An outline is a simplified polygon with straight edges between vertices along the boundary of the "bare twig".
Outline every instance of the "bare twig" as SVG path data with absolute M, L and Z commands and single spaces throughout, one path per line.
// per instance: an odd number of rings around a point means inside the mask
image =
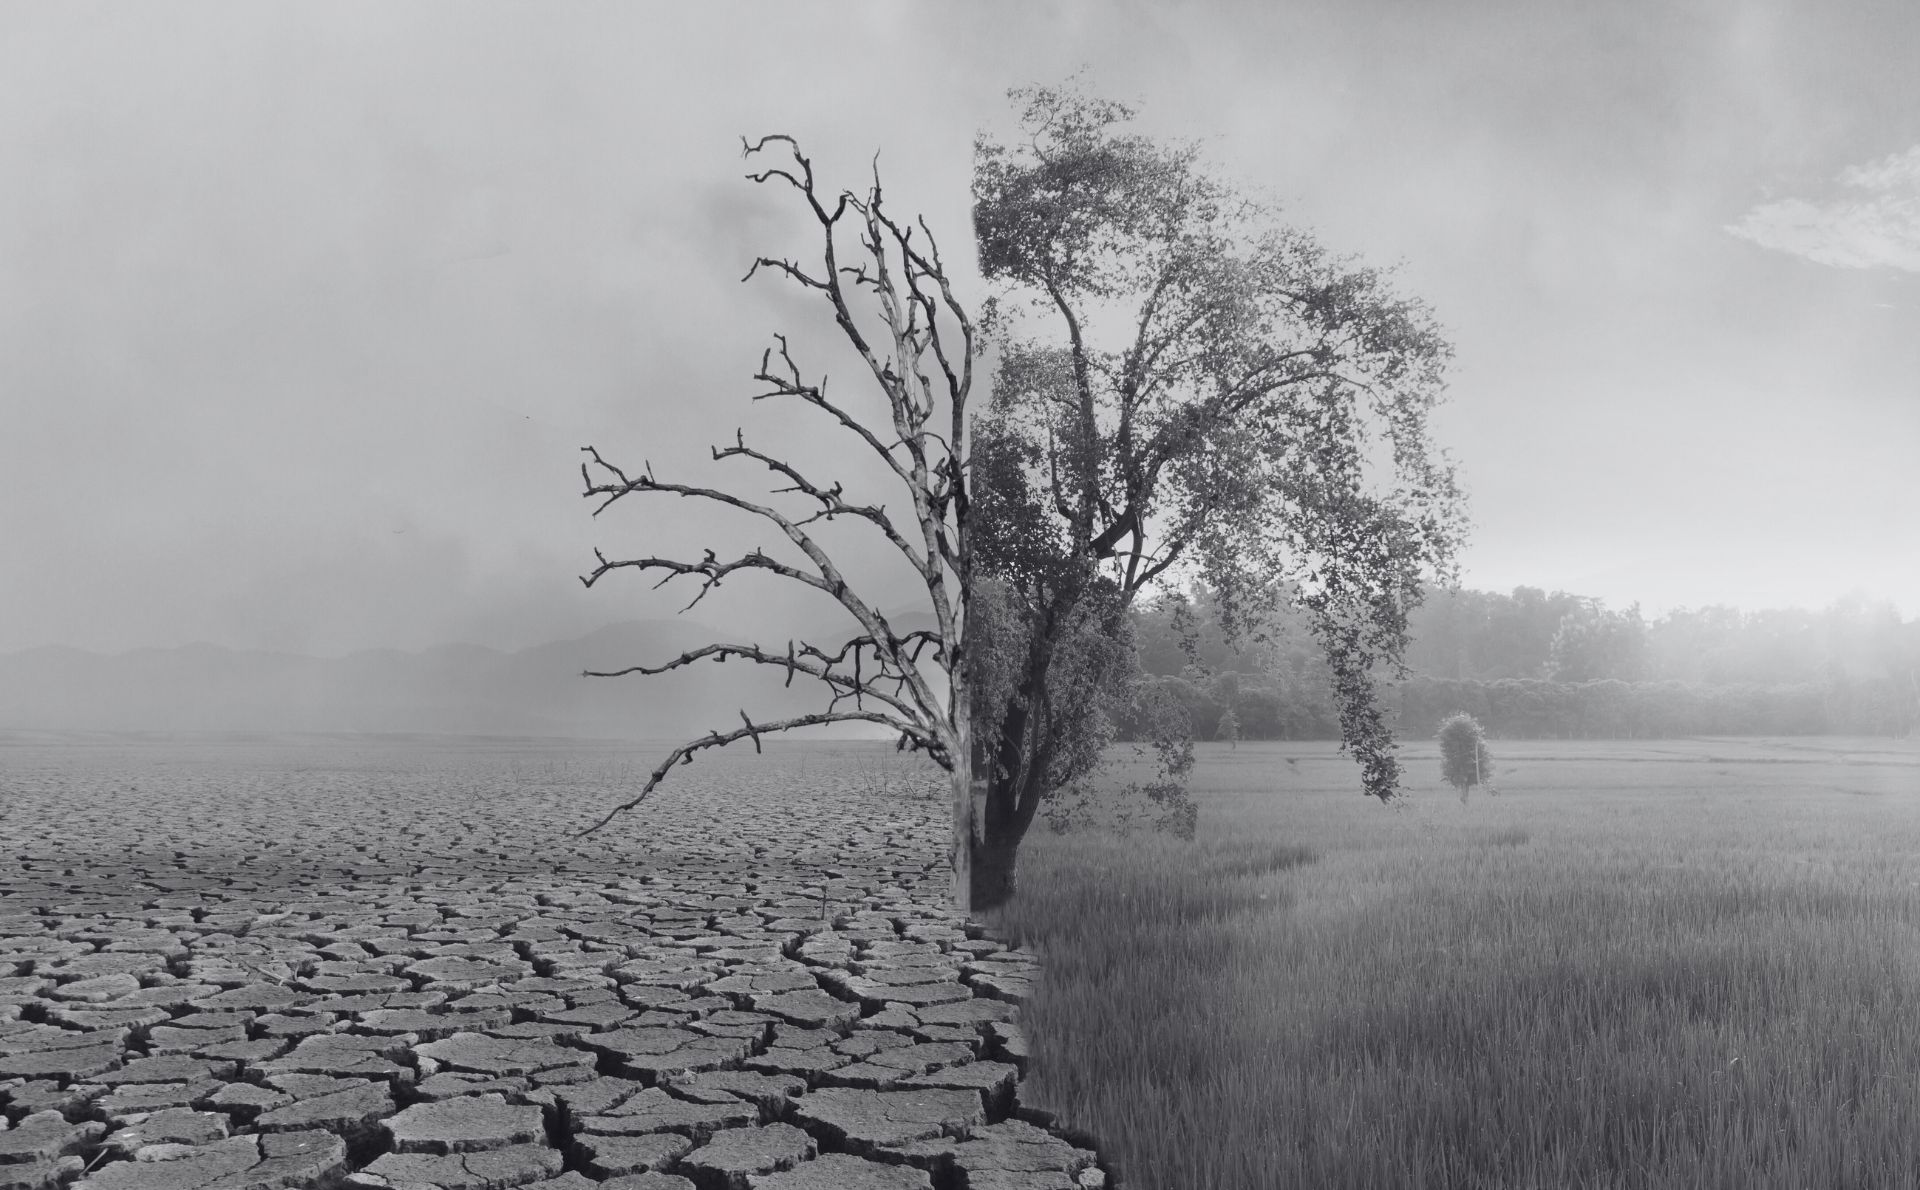
M 587 834 L 646 799 L 673 769 L 703 751 L 747 739 L 760 749 L 764 737 L 809 726 L 866 721 L 890 728 L 902 749 L 925 752 L 951 773 L 968 759 L 967 653 L 963 630 L 969 565 L 966 416 L 977 346 L 974 324 L 954 293 L 925 222 L 899 223 L 886 213 L 877 169 L 865 194 L 822 195 L 811 163 L 792 136 L 775 134 L 741 142 L 745 156 L 756 163 L 750 182 L 784 185 L 803 198 L 819 236 L 817 262 L 764 255 L 753 260 L 743 280 L 765 273 L 819 296 L 887 402 L 886 421 L 864 421 L 828 393 L 827 379 L 809 380 L 782 334 L 764 351 L 754 379 L 766 387 L 753 398 L 791 397 L 824 412 L 882 462 L 910 503 L 911 515 L 848 499 L 843 483 L 818 481 L 779 453 L 747 444 L 743 433 L 710 453 L 715 462 L 738 458 L 762 465 L 780 484 L 763 500 L 727 489 L 659 479 L 649 463 L 631 471 L 587 445 L 581 469 L 584 497 L 595 501 L 594 516 L 628 498 L 660 494 L 726 507 L 776 530 L 801 556 L 790 561 L 759 548 L 725 559 L 708 550 L 699 558 L 594 556 L 596 565 L 580 579 L 589 589 L 615 570 L 653 575 L 656 589 L 683 577 L 699 584 L 685 611 L 740 572 L 763 574 L 825 592 L 850 614 L 860 631 L 834 647 L 790 640 L 783 653 L 752 644 L 711 643 L 662 663 L 586 672 L 591 676 L 655 675 L 735 658 L 783 671 L 785 687 L 802 675 L 820 684 L 828 697 L 823 710 L 758 724 L 742 709 L 740 727 L 713 731 L 674 749 L 635 796 L 600 819 Z M 811 527 L 836 520 L 864 524 L 910 563 L 923 581 L 935 626 L 901 633 L 848 580 Z M 858 249 L 843 260 L 841 237 L 852 233 Z M 806 501 L 805 511 L 788 511 L 782 501 Z
M 744 738 L 753 738 L 757 748 L 760 735 L 780 733 L 804 727 L 844 722 L 873 722 L 897 729 L 914 750 L 924 750 L 945 768 L 949 765 L 937 743 L 920 735 L 911 725 L 904 724 L 882 712 L 855 711 L 814 713 L 763 724 L 754 724 L 742 710 L 743 727 L 722 732 L 717 730 L 676 747 L 662 763 L 655 768 L 640 793 L 632 799 L 613 808 L 581 834 L 590 835 L 598 831 L 619 814 L 637 807 L 665 778 L 675 765 L 691 763 L 693 756 L 702 750 L 721 747 Z

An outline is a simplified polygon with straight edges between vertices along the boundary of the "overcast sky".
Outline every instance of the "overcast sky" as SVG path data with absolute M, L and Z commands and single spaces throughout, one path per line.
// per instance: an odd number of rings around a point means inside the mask
M 1593 2 L 1134 4 L 391 4 L 0 4 L 0 651 L 59 642 L 106 650 L 197 641 L 324 653 L 458 641 L 513 648 L 678 606 L 631 585 L 580 589 L 590 554 L 701 538 L 676 508 L 588 520 L 575 468 L 585 442 L 676 472 L 737 426 L 805 448 L 805 423 L 748 402 L 759 350 L 773 330 L 817 330 L 810 308 L 770 283 L 738 284 L 753 254 L 794 245 L 797 211 L 740 179 L 739 135 L 783 130 L 800 136 L 829 180 L 858 185 L 876 149 L 895 205 L 922 212 L 965 262 L 971 138 L 980 126 L 1006 124 L 1006 88 L 1087 69 L 1094 89 L 1140 105 L 1148 131 L 1205 138 L 1220 165 L 1276 195 L 1331 246 L 1403 268 L 1403 287 L 1431 300 L 1459 346 L 1449 405 L 1438 423 L 1473 493 L 1468 585 L 1559 587 L 1656 612 L 1682 604 L 1821 605 L 1857 588 L 1920 615 L 1920 10 L 1911 3 Z M 818 618 L 830 609 L 771 604 L 762 585 L 712 614 Z

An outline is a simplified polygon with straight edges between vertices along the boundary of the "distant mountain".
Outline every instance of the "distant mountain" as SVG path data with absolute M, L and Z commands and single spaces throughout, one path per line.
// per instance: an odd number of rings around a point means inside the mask
M 758 721 L 820 708 L 820 691 L 801 678 L 784 690 L 781 673 L 747 664 L 705 662 L 683 673 L 610 679 L 581 677 L 582 671 L 662 663 L 717 636 L 697 622 L 676 620 L 618 623 L 580 638 L 507 653 L 472 645 L 446 645 L 419 652 L 374 649 L 328 660 L 286 653 L 236 650 L 205 644 L 104 655 L 58 646 L 0 655 L 0 730 L 455 733 L 649 738 L 737 725 L 742 706 Z

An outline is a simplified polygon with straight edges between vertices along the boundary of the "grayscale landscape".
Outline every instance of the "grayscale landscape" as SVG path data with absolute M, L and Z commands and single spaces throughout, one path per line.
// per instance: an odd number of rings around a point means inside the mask
M 1005 2 L 426 3 L 157 1 L 0 8 L 0 1190 L 1920 1190 L 1920 203 L 1920 12 L 1869 0 Z

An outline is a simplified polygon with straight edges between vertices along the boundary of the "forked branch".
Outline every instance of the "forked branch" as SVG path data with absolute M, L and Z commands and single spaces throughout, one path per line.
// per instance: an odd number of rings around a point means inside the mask
M 826 688 L 826 707 L 812 713 L 757 724 L 742 710 L 741 727 L 715 731 L 675 748 L 634 798 L 605 815 L 588 833 L 642 802 L 674 768 L 707 749 L 805 727 L 870 722 L 895 732 L 902 747 L 924 752 L 950 771 L 967 762 L 968 723 L 965 605 L 969 567 L 966 411 L 977 350 L 974 325 L 953 291 L 925 222 L 901 224 L 885 212 L 877 172 L 867 193 L 822 197 L 811 162 L 791 136 L 777 134 L 742 143 L 746 156 L 763 164 L 746 177 L 755 184 L 781 183 L 801 196 L 819 234 L 817 262 L 770 256 L 755 258 L 744 280 L 766 272 L 822 299 L 845 343 L 857 354 L 888 404 L 884 418 L 862 419 L 828 394 L 826 377 L 809 380 L 783 334 L 764 352 L 754 379 L 766 387 L 753 398 L 792 397 L 825 413 L 881 461 L 905 498 L 897 520 L 883 504 L 849 499 L 842 481 L 820 482 L 782 454 L 747 444 L 740 431 L 731 445 L 711 449 L 713 462 L 737 458 L 760 464 L 778 485 L 765 497 L 657 478 L 649 464 L 631 472 L 588 445 L 581 468 L 583 491 L 598 515 L 625 499 L 659 493 L 725 508 L 775 529 L 798 554 L 779 557 L 758 546 L 738 556 L 610 558 L 596 549 L 594 568 L 580 579 L 589 589 L 615 570 L 653 575 L 656 589 L 683 577 L 699 583 L 687 611 L 733 575 L 753 571 L 831 595 L 858 625 L 858 632 L 834 647 L 789 641 L 784 654 L 752 644 L 711 643 L 661 663 L 587 672 L 588 676 L 658 675 L 731 659 L 784 671 L 786 687 L 803 676 Z M 812 528 L 835 520 L 863 525 L 913 566 L 925 589 L 936 626 L 902 633 L 853 586 Z M 844 262 L 841 237 L 858 247 Z
M 759 752 L 761 735 L 781 733 L 805 727 L 845 722 L 873 722 L 897 729 L 909 750 L 927 750 L 939 762 L 938 743 L 926 737 L 914 727 L 879 711 L 835 711 L 814 713 L 768 723 L 754 724 L 743 709 L 741 715 L 744 726 L 726 731 L 716 731 L 678 746 L 653 771 L 640 793 L 628 801 L 616 806 L 581 834 L 594 834 L 619 814 L 639 806 L 678 764 L 690 764 L 694 755 L 705 749 L 722 747 L 742 739 L 751 738 Z
M 607 671 L 584 670 L 582 676 L 613 678 L 635 675 L 659 675 L 687 668 L 705 660 L 718 664 L 733 658 L 787 671 L 784 686 L 790 687 L 795 676 L 806 676 L 827 685 L 832 691 L 831 711 L 844 699 L 874 699 L 903 716 L 915 716 L 928 708 L 918 708 L 902 696 L 908 681 L 905 674 L 893 670 L 885 660 L 877 657 L 870 673 L 862 673 L 859 661 L 862 646 L 880 654 L 881 647 L 867 638 L 859 638 L 831 656 L 810 644 L 790 642 L 786 654 L 770 652 L 755 645 L 715 643 L 692 650 L 658 666 L 638 665 Z M 852 672 L 841 672 L 837 667 L 847 664 L 850 652 Z M 892 651 L 917 652 L 896 642 Z

